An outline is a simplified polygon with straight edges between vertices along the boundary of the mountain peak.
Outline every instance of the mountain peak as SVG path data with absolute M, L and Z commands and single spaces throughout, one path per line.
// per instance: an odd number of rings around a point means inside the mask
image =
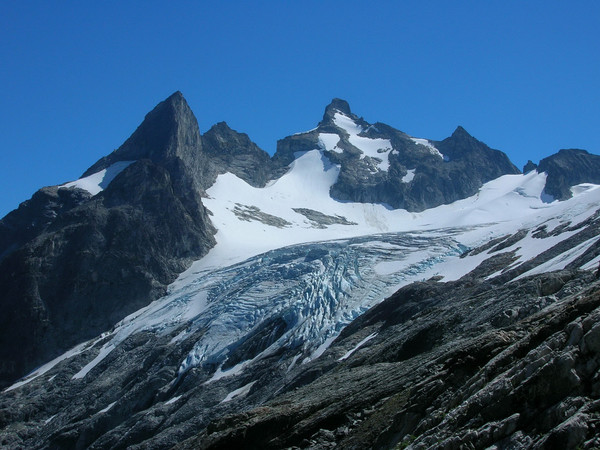
M 337 111 L 347 115 L 352 115 L 348 102 L 342 99 L 338 98 L 334 98 L 326 108 L 325 115 L 329 114 L 333 115 L 335 111 Z
M 355 120 L 358 120 L 358 117 L 352 113 L 348 102 L 342 99 L 338 98 L 334 98 L 325 109 L 322 121 L 318 125 L 322 127 L 335 126 L 334 118 L 336 113 L 340 113 Z
M 452 135 L 452 137 L 456 138 L 459 137 L 465 137 L 472 138 L 472 137 L 463 127 L 459 125 L 455 130 Z
M 541 160 L 538 167 L 538 172 L 546 172 L 547 176 L 545 188 L 545 192 L 556 199 L 565 200 L 572 197 L 571 187 L 581 183 L 587 183 L 600 184 L 600 156 L 591 154 L 585 150 L 579 149 L 562 149 L 558 152 Z
M 201 149 L 201 139 L 197 121 L 190 107 L 180 91 L 177 91 L 154 107 L 145 117 L 143 121 L 129 138 L 114 152 L 98 161 L 85 172 L 83 176 L 89 175 L 105 168 L 118 161 L 135 160 L 147 158 L 157 162 L 172 157 L 177 156 L 183 160 L 188 160 L 195 153 Z

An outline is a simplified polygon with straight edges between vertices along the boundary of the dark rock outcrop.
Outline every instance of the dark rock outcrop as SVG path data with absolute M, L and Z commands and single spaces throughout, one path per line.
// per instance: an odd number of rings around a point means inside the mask
M 6 215 L 0 222 L 0 260 L 41 233 L 54 221 L 56 217 L 89 199 L 91 195 L 86 191 L 79 189 L 60 189 L 55 186 L 42 188 L 33 195 L 31 199 L 24 202 L 15 210 Z
M 538 165 L 534 163 L 530 160 L 528 160 L 528 161 L 523 168 L 523 173 L 527 173 L 538 168 Z
M 563 200 L 570 198 L 572 195 L 570 188 L 575 185 L 582 183 L 589 183 L 600 184 L 600 156 L 588 153 L 587 151 L 578 149 L 563 149 L 557 153 L 541 160 L 537 169 L 539 173 L 546 172 L 548 176 L 546 182 L 545 193 L 550 195 L 556 199 Z
M 0 307 L 4 312 L 0 318 L 0 385 L 5 385 L 76 344 L 111 328 L 114 323 L 165 293 L 167 285 L 194 260 L 205 254 L 214 244 L 214 231 L 200 197 L 201 189 L 198 174 L 202 172 L 201 142 L 196 120 L 180 93 L 176 93 L 157 106 L 128 140 L 116 151 L 94 164 L 84 175 L 92 174 L 119 161 L 136 160 L 124 170 L 101 192 L 94 196 L 78 188 L 49 187 L 41 190 L 0 222 L 3 232 L 0 266 Z
M 422 144 L 402 132 L 382 123 L 370 124 L 352 113 L 347 101 L 335 99 L 326 108 L 323 119 L 315 130 L 291 136 L 279 141 L 272 161 L 280 167 L 286 166 L 293 161 L 295 153 L 320 148 L 319 133 L 331 133 L 339 135 L 338 151 L 323 151 L 329 161 L 340 166 L 339 178 L 330 190 L 331 197 L 344 201 L 388 204 L 391 208 L 402 208 L 411 211 L 419 211 L 465 198 L 475 194 L 482 184 L 505 174 L 520 173 L 504 153 L 493 149 L 469 135 L 462 127 L 458 127 L 452 136 L 440 142 L 430 142 L 437 150 Z M 378 150 L 378 156 L 367 156 L 352 143 L 347 132 L 336 123 L 335 114 L 341 114 L 363 129 L 358 137 L 389 140 L 391 147 Z M 387 169 L 378 168 L 382 163 Z M 409 170 L 414 175 L 409 177 Z
M 224 122 L 220 122 L 207 131 L 202 137 L 203 151 L 207 159 L 207 164 L 213 168 L 214 177 L 210 182 L 205 184 L 207 189 L 212 184 L 218 173 L 230 172 L 242 179 L 252 186 L 257 187 L 263 187 L 274 175 L 274 166 L 268 153 L 261 149 L 245 134 L 234 131 Z

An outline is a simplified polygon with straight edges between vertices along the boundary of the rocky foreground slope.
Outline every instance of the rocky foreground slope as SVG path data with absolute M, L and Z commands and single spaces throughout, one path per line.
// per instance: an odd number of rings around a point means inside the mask
M 288 385 L 283 393 L 259 407 L 227 416 L 210 423 L 200 435 L 189 439 L 177 448 L 386 448 L 596 448 L 600 443 L 600 285 L 592 274 L 564 271 L 535 277 L 498 287 L 468 278 L 448 285 L 430 281 L 410 285 L 364 315 L 344 331 L 326 356 Z M 374 333 L 378 333 L 341 362 L 347 348 L 355 346 Z

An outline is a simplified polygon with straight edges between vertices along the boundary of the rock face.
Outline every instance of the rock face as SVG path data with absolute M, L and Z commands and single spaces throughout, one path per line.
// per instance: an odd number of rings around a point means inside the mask
M 220 122 L 207 131 L 202 137 L 203 151 L 207 158 L 207 164 L 213 167 L 214 178 L 210 182 L 205 184 L 207 188 L 214 183 L 217 174 L 230 172 L 242 179 L 252 186 L 257 187 L 262 187 L 274 177 L 275 167 L 268 153 L 261 149 L 245 134 L 234 131 L 224 122 Z
M 546 193 L 559 200 L 564 200 L 572 196 L 570 188 L 575 185 L 582 183 L 600 183 L 600 156 L 591 154 L 584 150 L 576 149 L 564 149 L 551 156 L 541 160 L 537 169 L 540 173 L 545 171 L 548 175 L 545 190 Z
M 93 174 L 119 161 L 132 160 L 136 161 L 125 169 L 101 192 L 94 196 L 80 188 L 45 187 L 0 222 L 3 237 L 0 250 L 0 306 L 5 313 L 0 316 L 0 384 L 6 384 L 76 344 L 110 328 L 117 321 L 165 293 L 167 285 L 194 260 L 205 254 L 214 243 L 214 231 L 200 197 L 200 184 L 196 175 L 201 171 L 201 144 L 196 120 L 179 92 L 156 107 L 123 146 L 91 167 L 84 175 Z
M 538 168 L 537 164 L 534 163 L 530 160 L 528 160 L 528 161 L 523 168 L 523 173 L 527 173 Z
M 482 184 L 505 174 L 520 173 L 503 152 L 493 150 L 467 133 L 462 127 L 458 127 L 451 137 L 439 142 L 413 138 L 402 132 L 382 123 L 371 124 L 351 113 L 348 103 L 336 98 L 327 107 L 322 120 L 315 130 L 291 136 L 279 141 L 273 161 L 284 167 L 294 159 L 294 153 L 320 148 L 331 162 L 340 165 L 340 176 L 331 189 L 331 196 L 339 200 L 372 203 L 384 203 L 392 207 L 418 211 L 455 201 L 475 194 Z

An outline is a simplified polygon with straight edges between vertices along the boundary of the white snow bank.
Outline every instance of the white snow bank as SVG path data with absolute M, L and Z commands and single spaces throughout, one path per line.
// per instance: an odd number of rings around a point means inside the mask
M 75 187 L 83 189 L 89 192 L 94 196 L 106 188 L 115 177 L 127 167 L 135 161 L 120 161 L 113 164 L 107 168 L 88 176 L 72 182 L 69 182 L 60 186 L 62 188 L 68 188 Z
M 4 390 L 4 392 L 7 392 L 27 384 L 50 370 L 61 362 L 74 356 L 82 353 L 86 350 L 93 347 L 98 342 L 108 336 L 108 333 L 104 333 L 93 341 L 87 341 L 77 345 L 56 358 L 41 366 L 14 384 Z M 52 376 L 49 381 L 53 380 L 55 376 Z
M 565 269 L 564 268 L 584 253 L 592 245 L 597 242 L 600 236 L 596 236 L 578 245 L 540 265 L 522 274 L 514 279 L 517 280 L 532 275 Z
M 257 381 L 253 381 L 229 393 L 221 402 L 221 403 L 225 403 L 237 398 L 245 397 L 250 391 L 252 387 L 256 382 Z
M 102 348 L 96 357 L 82 368 L 80 371 L 73 375 L 72 379 L 80 379 L 85 377 L 89 371 L 102 361 L 115 347 L 112 343 L 106 343 Z
M 407 170 L 407 174 L 406 175 L 402 177 L 401 181 L 404 183 L 409 183 L 413 180 L 415 175 L 416 169 L 409 169 L 411 170 Z
M 116 403 L 116 401 L 111 403 L 101 410 L 97 413 L 100 414 L 108 412 Z
M 319 143 L 319 147 L 324 150 L 337 152 L 338 153 L 342 153 L 343 149 L 336 147 L 340 140 L 340 138 L 337 134 L 331 133 L 320 133 L 318 139 Z
M 377 336 L 377 333 L 373 333 L 368 336 L 359 342 L 354 348 L 350 350 L 337 360 L 341 361 L 346 359 L 349 357 L 357 350 L 367 342 Z
M 377 165 L 378 170 L 387 171 L 389 168 L 389 162 L 388 155 L 392 148 L 391 142 L 386 139 L 376 138 L 374 139 L 357 135 L 364 131 L 363 127 L 357 124 L 349 117 L 340 112 L 336 112 L 333 118 L 335 125 L 347 132 L 349 136 L 348 141 L 355 147 L 362 151 L 361 159 L 367 156 L 381 160 Z
M 431 142 L 426 139 L 410 137 L 412 141 L 419 145 L 425 146 L 429 151 L 432 154 L 439 157 L 444 160 L 447 161 L 447 159 Z
M 174 403 L 178 401 L 182 396 L 183 395 L 179 395 L 172 398 L 163 404 L 168 405 L 169 405 Z

